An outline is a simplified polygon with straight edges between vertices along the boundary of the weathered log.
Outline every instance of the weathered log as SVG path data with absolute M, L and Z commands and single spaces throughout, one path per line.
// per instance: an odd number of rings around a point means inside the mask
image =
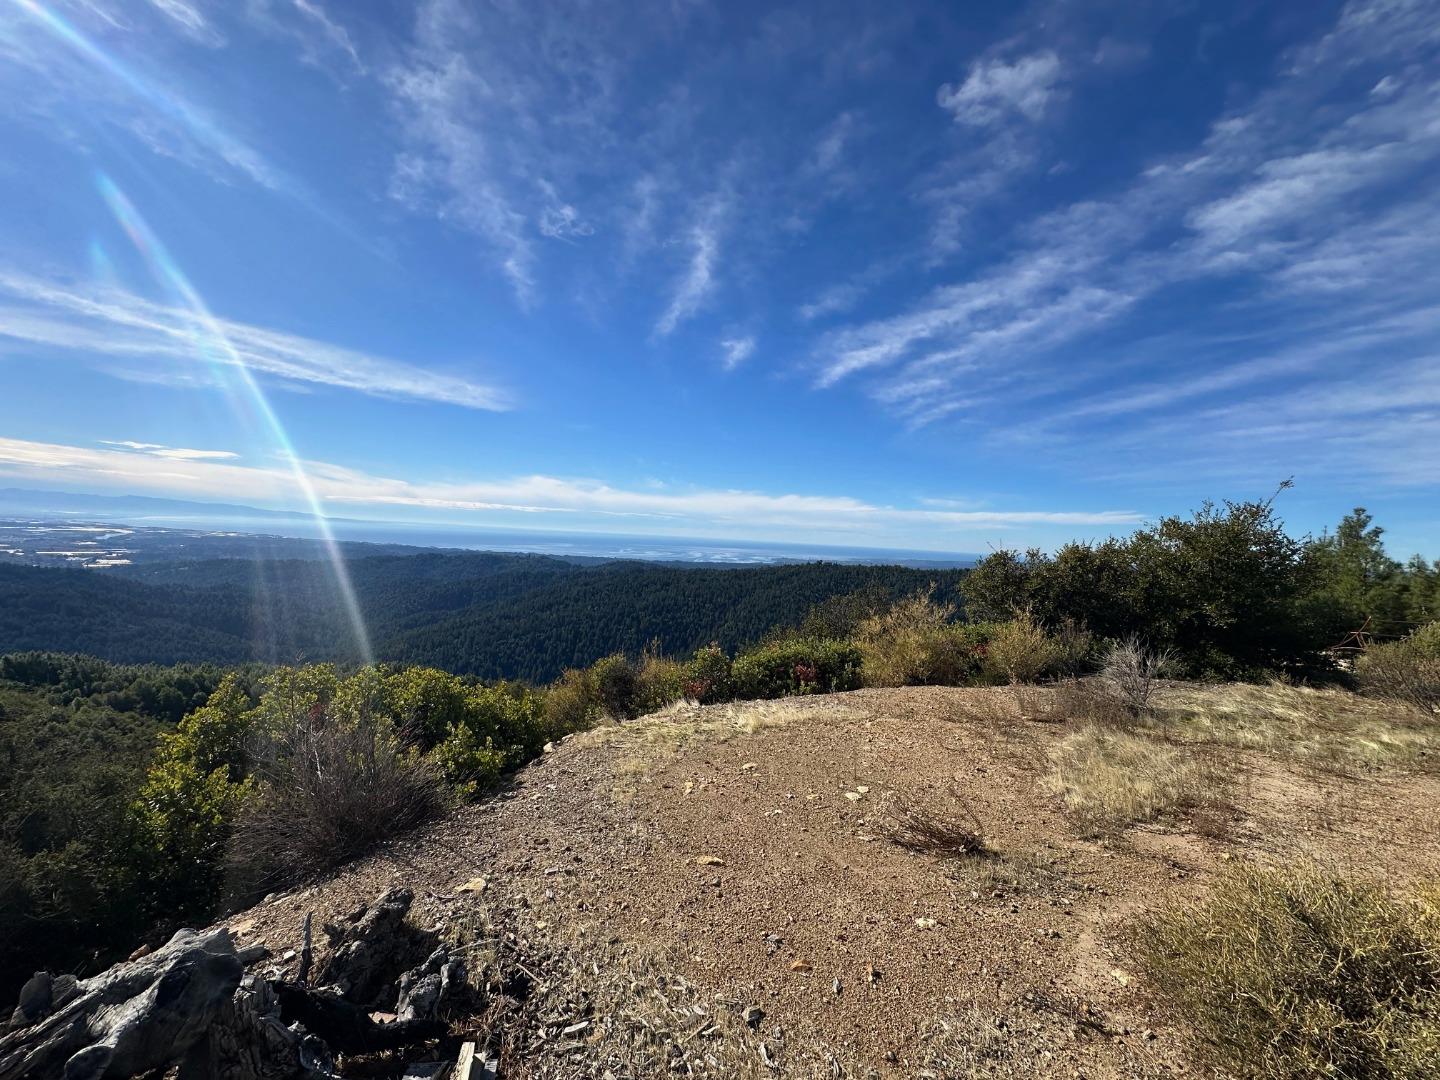
M 256 975 L 246 975 L 235 993 L 217 1017 L 205 1039 L 193 1046 L 180 1067 L 180 1080 L 334 1080 L 337 1076 L 330 1048 L 313 1035 L 282 1020 L 279 1000 L 269 983 Z
M 54 1076 L 74 1080 L 135 1076 L 176 1062 L 204 1037 L 212 1021 L 239 986 L 247 957 L 238 954 L 227 930 L 204 933 L 183 929 L 160 949 L 136 961 L 118 964 L 95 977 L 77 982 L 38 975 L 25 987 L 9 1032 L 0 1038 L 0 1080 Z
M 273 982 L 272 987 L 280 1004 L 280 1017 L 288 1024 L 296 1023 L 325 1042 L 333 1051 L 346 1054 L 362 1054 L 397 1049 L 443 1036 L 448 1029 L 444 1022 L 430 1018 L 406 1019 L 377 1023 L 367 1012 L 328 990 L 311 990 L 286 982 Z
M 404 921 L 414 898 L 410 889 L 392 886 L 370 904 L 358 910 L 343 922 L 324 926 L 332 949 L 314 976 L 317 985 L 334 986 L 349 1000 L 362 1004 L 378 1004 L 380 995 L 400 973 L 410 965 L 417 950 L 417 932 Z
M 441 1003 L 446 999 L 463 983 L 465 970 L 463 960 L 453 956 L 448 949 L 441 947 L 432 952 L 423 964 L 403 974 L 398 981 L 397 1017 L 401 1020 L 436 1017 Z

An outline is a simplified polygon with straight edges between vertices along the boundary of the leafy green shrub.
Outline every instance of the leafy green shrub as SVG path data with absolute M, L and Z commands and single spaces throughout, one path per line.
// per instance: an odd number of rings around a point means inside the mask
M 854 638 L 862 656 L 865 682 L 869 686 L 958 685 L 973 681 L 979 672 L 989 631 L 982 625 L 956 624 L 954 604 L 940 604 L 933 599 L 933 588 L 920 591 L 861 621 Z
M 459 797 L 468 799 L 497 781 L 507 764 L 507 755 L 496 747 L 492 736 L 483 736 L 473 727 L 463 723 L 453 725 L 446 738 L 437 745 L 432 753 L 432 759 L 446 781 Z
M 545 691 L 543 701 L 544 727 L 549 738 L 558 738 L 570 733 L 587 729 L 593 725 L 599 713 L 599 701 L 593 678 L 587 670 L 569 669 Z
M 717 643 L 698 649 L 685 666 L 685 696 L 701 704 L 706 704 L 729 700 L 734 697 L 732 682 L 732 664 L 730 658 Z
M 774 698 L 802 694 L 835 692 L 859 688 L 862 684 L 862 660 L 859 648 L 848 642 L 794 639 L 766 644 L 739 654 L 732 665 L 733 695 L 741 699 Z
M 638 685 L 637 670 L 623 654 L 615 654 L 596 661 L 590 668 L 590 674 L 600 708 L 612 718 L 623 720 L 632 719 L 639 714 Z
M 162 735 L 155 756 L 130 812 L 137 839 L 137 859 L 144 875 L 175 913 L 206 913 L 221 895 L 223 853 L 228 844 L 235 815 L 248 792 L 256 713 L 237 676 L 225 677 L 207 704 L 184 718 L 175 732 Z
M 1340 877 L 1314 867 L 1264 868 L 1236 866 L 1223 872 L 1206 898 L 1153 915 L 1142 925 L 1137 946 L 1152 980 L 1190 1025 L 1203 1055 L 1220 1070 L 1245 1080 L 1308 1080 L 1315 1077 L 1418 1079 L 1435 1077 L 1440 1055 L 1440 884 L 1399 897 L 1378 884 Z
M 1407 637 L 1395 642 L 1370 646 L 1355 662 L 1355 676 L 1361 691 L 1372 696 L 1407 702 L 1428 711 L 1440 710 L 1440 621 L 1434 621 L 1415 630 Z
M 1066 660 L 1066 651 L 1044 628 L 1029 611 L 1022 611 L 1006 622 L 994 625 L 984 656 L 983 671 L 990 681 L 1014 684 L 1029 683 L 1059 672 Z
M 636 696 L 638 711 L 642 714 L 658 711 L 686 697 L 686 668 L 682 663 L 660 656 L 654 648 L 649 648 L 642 655 L 636 678 Z

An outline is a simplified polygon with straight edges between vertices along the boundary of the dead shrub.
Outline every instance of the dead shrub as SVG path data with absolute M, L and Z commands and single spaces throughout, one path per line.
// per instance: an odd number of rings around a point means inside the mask
M 1062 797 L 1067 809 L 1085 835 L 1100 836 L 1116 833 L 1131 824 L 1157 819 L 1216 802 L 1221 777 L 1192 749 L 1172 746 L 1152 738 L 1091 724 L 1066 737 L 1052 752 L 1052 768 L 1048 778 L 1050 788 Z
M 1232 867 L 1223 872 L 1206 898 L 1154 914 L 1141 925 L 1136 945 L 1152 981 L 1189 1024 L 1201 1055 L 1222 1072 L 1247 1080 L 1305 1080 L 1316 1077 L 1433 1079 L 1440 1056 L 1440 884 L 1399 896 L 1377 883 L 1343 877 L 1314 866 Z
M 1105 654 L 1099 677 L 1099 683 L 1132 718 L 1144 715 L 1149 709 L 1157 684 L 1176 667 L 1174 654 L 1168 650 L 1158 650 L 1145 645 L 1140 639 L 1132 637 L 1112 646 Z
M 971 808 L 952 788 L 949 799 L 959 808 L 956 814 L 944 814 L 892 794 L 886 801 L 886 834 L 891 841 L 911 851 L 943 858 L 989 857 L 995 854 L 985 840 L 981 824 Z
M 1133 718 L 1129 712 L 1113 694 L 1096 678 L 1082 679 L 1068 679 L 1057 684 L 1052 691 L 1052 713 L 1057 719 L 1073 720 L 1108 726 L 1126 726 Z
M 1371 646 L 1358 657 L 1355 664 L 1356 681 L 1362 692 L 1371 696 L 1408 703 L 1428 712 L 1440 712 L 1440 620 L 1421 627 L 1399 641 Z
M 254 788 L 237 817 L 226 856 L 232 892 L 241 897 L 306 881 L 367 851 L 389 837 L 440 815 L 450 803 L 437 768 L 404 741 L 387 718 L 365 715 L 337 720 L 317 711 L 262 735 L 252 752 Z

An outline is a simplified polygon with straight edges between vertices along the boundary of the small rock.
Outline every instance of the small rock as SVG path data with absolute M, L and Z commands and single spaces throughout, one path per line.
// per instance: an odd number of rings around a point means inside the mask
M 855 789 L 857 792 L 863 795 L 870 791 L 870 787 L 865 785 L 857 785 Z
M 741 765 L 742 771 L 752 771 L 757 768 L 757 764 L 753 762 L 748 762 Z
M 766 1015 L 763 1009 L 756 1006 L 749 1006 L 743 1010 L 742 1015 L 743 1020 L 751 1029 L 758 1030 Z
M 919 917 L 914 920 L 916 926 L 920 929 L 925 930 L 933 928 L 937 923 L 934 918 L 924 917 Z
M 845 798 L 851 801 L 858 801 L 863 797 L 861 793 L 854 791 L 847 791 L 845 794 Z
M 803 960 L 797 959 L 789 965 L 791 971 L 798 973 L 808 973 L 812 971 L 812 965 Z
M 696 864 L 702 866 L 713 866 L 718 867 L 726 865 L 724 861 L 718 857 L 710 855 L 696 857 Z
M 832 989 L 834 994 L 838 996 L 841 995 L 843 989 L 841 981 L 837 978 L 835 978 L 832 983 Z

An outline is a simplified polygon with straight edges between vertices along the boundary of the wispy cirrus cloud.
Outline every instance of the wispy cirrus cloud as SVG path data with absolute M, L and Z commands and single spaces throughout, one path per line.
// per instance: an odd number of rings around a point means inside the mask
M 756 338 L 752 335 L 724 338 L 720 343 L 723 364 L 726 370 L 733 370 L 749 359 L 754 352 L 757 344 Z
M 664 337 L 670 334 L 683 322 L 694 316 L 701 308 L 716 286 L 721 235 L 725 213 L 725 203 L 715 199 L 689 230 L 683 245 L 688 253 L 684 268 L 676 281 L 670 301 L 655 324 L 653 336 Z
M 691 488 L 622 487 L 595 480 L 540 475 L 439 483 L 384 477 L 334 464 L 310 461 L 304 467 L 315 492 L 330 505 L 352 515 L 358 508 L 405 510 L 415 514 L 447 514 L 451 520 L 503 520 L 506 515 L 588 515 L 596 518 L 629 519 L 628 528 L 713 531 L 734 537 L 783 535 L 797 529 L 810 538 L 902 537 L 913 543 L 976 545 L 976 536 L 1047 527 L 1088 527 L 1124 530 L 1143 522 L 1144 516 L 1132 510 L 957 510 L 923 502 L 910 507 L 877 504 L 846 496 Z M 284 465 L 265 466 L 196 459 L 164 459 L 147 450 L 118 445 L 108 449 L 0 438 L 0 475 L 32 481 L 162 492 L 174 496 L 209 498 L 223 490 L 227 499 L 286 505 L 296 502 L 293 473 Z
M 218 461 L 236 459 L 241 455 L 233 451 L 171 447 L 161 444 L 141 442 L 130 440 L 100 440 L 101 444 L 144 453 L 152 456 L 174 460 L 207 461 Z
M 76 24 L 34 0 L 21 0 L 0 13 L 0 92 L 14 115 L 83 143 L 93 141 L 95 129 L 120 129 L 157 154 L 179 160 L 228 180 L 242 178 L 274 191 L 298 190 L 293 180 L 216 112 L 150 72 L 151 65 L 144 56 L 130 55 L 145 38 L 115 18 L 91 14 L 98 27 Z M 151 0 L 168 24 L 185 29 L 191 38 L 218 45 L 220 35 L 198 10 L 181 0 Z M 118 43 L 98 39 L 97 30 L 122 31 Z
M 1006 255 L 888 315 L 838 326 L 819 340 L 816 379 L 821 388 L 859 379 L 873 397 L 910 424 L 985 415 L 994 439 L 1003 444 L 1011 431 L 1043 431 L 1051 447 L 1075 447 L 1077 457 L 1136 445 L 1114 421 L 1161 411 L 1167 418 L 1145 428 L 1153 439 L 1180 414 L 1195 418 L 1195 430 L 1213 435 L 1210 410 L 1242 387 L 1256 404 L 1247 419 L 1287 415 L 1309 392 L 1349 383 L 1359 369 L 1371 380 L 1403 382 L 1412 359 L 1440 341 L 1431 281 L 1440 264 L 1440 237 L 1421 223 L 1440 215 L 1440 191 L 1423 179 L 1440 166 L 1440 76 L 1433 52 L 1440 40 L 1417 4 L 1352 0 L 1330 33 L 1294 51 L 1267 86 L 1220 118 L 1193 150 L 1150 163 L 1116 192 L 1040 213 L 1012 228 Z M 1275 339 L 1205 350 L 1202 336 L 1185 349 L 1135 357 L 1119 386 L 1106 369 L 1104 334 L 1184 291 L 1199 295 L 1244 283 L 1238 295 L 1212 307 L 1214 318 L 1267 328 Z M 989 71 L 966 92 L 952 85 L 944 96 L 979 126 L 1025 123 L 1050 100 L 1023 88 L 1052 86 L 1046 79 L 992 78 Z M 1427 425 L 1425 408 L 1402 415 L 1389 408 L 1372 413 L 1368 444 L 1386 443 L 1382 431 L 1394 427 L 1397 449 Z M 1299 445 L 1274 436 L 1250 462 L 1272 469 Z M 1388 71 L 1384 93 L 1346 93 L 1364 71 Z M 1223 441 L 1208 439 L 1212 468 L 1233 457 Z M 1306 419 L 1282 430 L 1305 431 Z
M 163 379 L 167 369 L 156 370 L 155 363 L 166 365 L 191 386 L 197 368 L 234 363 L 227 350 L 216 348 L 207 329 L 186 309 L 166 306 L 117 289 L 91 289 L 0 269 L 0 348 L 8 341 L 29 350 L 73 355 L 124 375 L 124 366 L 139 365 L 152 376 Z M 510 406 L 508 395 L 497 387 L 288 333 L 229 320 L 216 322 L 237 358 L 257 374 L 297 384 L 323 386 L 383 397 L 439 402 L 482 410 L 503 410 Z

